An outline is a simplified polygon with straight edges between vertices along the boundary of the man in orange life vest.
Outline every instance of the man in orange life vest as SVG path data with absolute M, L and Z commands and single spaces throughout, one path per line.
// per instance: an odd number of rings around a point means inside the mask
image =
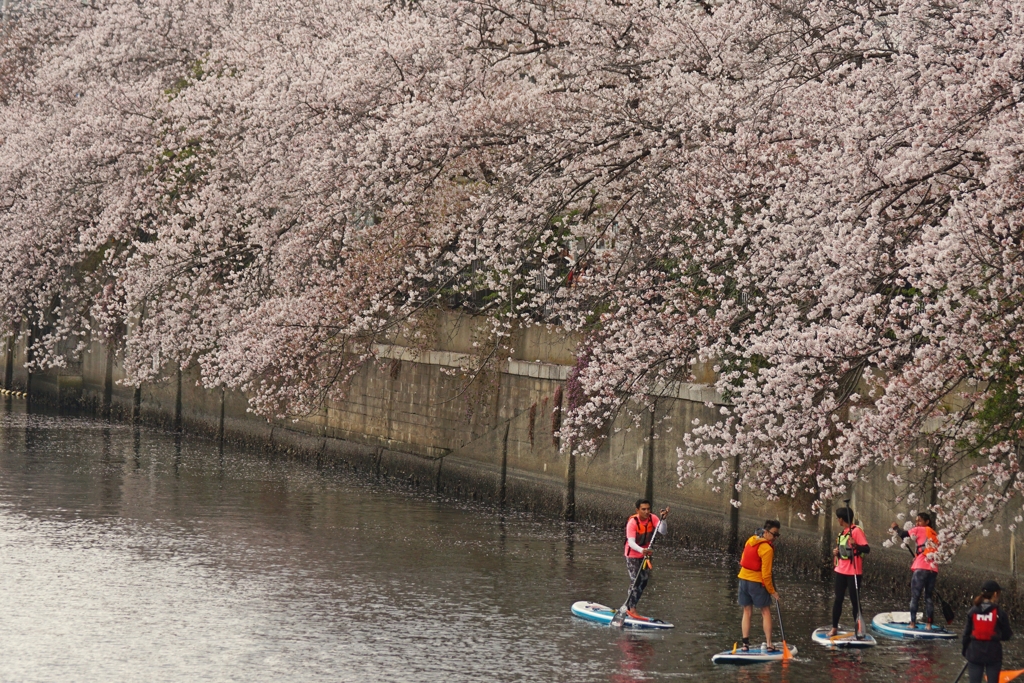
M 771 604 L 772 598 L 780 599 L 772 581 L 772 569 L 774 554 L 774 543 L 780 536 L 780 522 L 776 520 L 768 520 L 764 523 L 763 534 L 751 536 L 746 542 L 740 562 L 741 568 L 739 574 L 739 605 L 743 608 L 742 625 L 742 651 L 749 651 L 749 639 L 753 610 L 755 606 L 760 609 L 767 651 L 774 651 L 772 640 L 772 625 Z
M 939 544 L 938 536 L 932 526 L 931 517 L 927 512 L 922 512 L 916 516 L 916 526 L 908 530 L 900 529 L 897 523 L 893 523 L 891 528 L 902 539 L 913 538 L 916 545 L 915 558 L 911 566 L 912 573 L 911 586 L 911 598 L 909 606 L 911 626 L 916 628 L 917 615 L 920 597 L 923 593 L 925 600 L 925 616 L 927 628 L 931 628 L 934 615 L 934 605 L 933 596 L 938 572 L 938 568 L 931 559 Z
M 648 499 L 641 499 L 636 502 L 636 513 L 628 519 L 626 527 L 626 541 L 624 551 L 631 588 L 626 601 L 627 613 L 630 617 L 643 619 L 634 610 L 648 582 L 650 573 L 649 564 L 644 567 L 644 558 L 649 558 L 652 553 L 650 546 L 655 533 L 665 534 L 667 530 L 667 523 L 657 515 L 651 514 L 652 504 Z M 667 517 L 670 508 L 667 507 L 660 512 L 662 518 Z

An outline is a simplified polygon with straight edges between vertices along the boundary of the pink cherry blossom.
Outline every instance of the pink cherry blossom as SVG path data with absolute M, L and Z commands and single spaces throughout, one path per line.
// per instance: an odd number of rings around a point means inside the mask
M 489 321 L 473 371 L 502 359 L 516 329 L 540 324 L 583 339 L 559 443 L 584 455 L 600 447 L 610 422 L 625 414 L 637 421 L 654 400 L 713 366 L 719 420 L 676 426 L 681 481 L 709 476 L 713 486 L 751 488 L 770 498 L 797 497 L 817 513 L 875 468 L 888 472 L 897 502 L 938 511 L 946 557 L 1022 492 L 1024 242 L 1021 175 L 1024 2 L 857 1 L 561 2 L 426 0 L 405 3 L 362 0 L 55 2 L 27 5 L 3 30 L 0 66 L 0 319 L 9 330 L 27 329 L 34 367 L 62 365 L 94 335 L 122 345 L 129 383 L 152 380 L 170 363 L 199 366 L 204 384 L 244 389 L 261 415 L 298 416 L 344 394 L 348 376 L 374 357 L 378 342 L 429 345 L 432 313 L 455 308 Z

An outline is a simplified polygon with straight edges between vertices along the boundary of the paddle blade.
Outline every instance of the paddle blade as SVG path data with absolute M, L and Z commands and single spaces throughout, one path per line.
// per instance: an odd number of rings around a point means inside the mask
M 948 602 L 943 599 L 940 599 L 942 612 L 944 617 L 946 620 L 948 625 L 952 624 L 955 617 L 954 611 Z
M 791 660 L 793 656 L 785 640 L 784 639 L 782 644 L 783 654 L 783 658 L 782 656 L 783 661 Z
M 610 626 L 618 628 L 622 628 L 624 626 L 624 622 L 627 615 L 627 609 L 625 605 L 622 605 L 618 610 L 613 617 L 612 621 L 610 622 Z
M 1009 681 L 1015 680 L 1019 676 L 1024 673 L 1024 669 L 1020 670 L 1010 671 L 1004 671 L 1000 672 L 999 679 L 999 683 L 1009 683 Z

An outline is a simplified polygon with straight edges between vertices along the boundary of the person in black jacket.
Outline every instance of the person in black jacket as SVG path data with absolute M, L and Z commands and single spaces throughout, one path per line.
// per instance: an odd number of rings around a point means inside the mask
M 962 642 L 962 654 L 967 660 L 967 667 L 970 683 L 980 683 L 985 675 L 989 683 L 998 683 L 1002 662 L 1002 649 L 1001 642 L 1011 638 L 1012 634 L 1007 613 L 997 605 L 1001 589 L 996 581 L 986 581 L 981 592 L 973 601 L 974 606 L 968 611 Z

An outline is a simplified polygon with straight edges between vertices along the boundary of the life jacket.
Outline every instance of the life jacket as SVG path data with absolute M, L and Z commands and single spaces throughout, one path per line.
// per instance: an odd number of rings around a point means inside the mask
M 762 559 L 758 551 L 759 546 L 764 543 L 768 543 L 767 539 L 759 538 L 754 542 L 748 541 L 744 548 L 740 562 L 741 567 L 753 571 L 760 572 L 762 568 Z
M 854 550 L 848 546 L 853 530 L 857 528 L 856 525 L 851 525 L 844 531 L 840 532 L 837 541 L 840 559 L 849 560 L 854 557 Z
M 936 552 L 939 542 L 937 532 L 932 527 L 928 526 L 929 527 L 924 527 L 926 532 L 926 539 L 924 544 L 917 544 L 916 554 L 919 555 L 923 554 L 927 555 Z M 928 547 L 930 543 L 932 547 Z
M 997 608 L 993 606 L 987 613 L 974 613 L 972 616 L 972 639 L 980 641 L 992 641 L 996 633 L 997 617 Z
M 635 514 L 630 517 L 627 521 L 627 528 L 629 519 L 636 519 L 637 527 L 637 533 L 635 539 L 636 544 L 645 549 L 653 538 L 656 527 L 654 520 L 653 515 L 649 515 L 646 522 L 640 520 L 639 516 Z M 624 550 L 628 550 L 628 535 L 624 542 Z

